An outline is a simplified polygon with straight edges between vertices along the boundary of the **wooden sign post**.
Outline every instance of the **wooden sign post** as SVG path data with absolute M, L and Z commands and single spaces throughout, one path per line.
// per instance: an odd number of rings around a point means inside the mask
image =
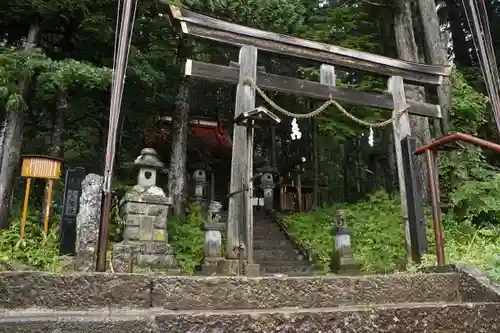
M 60 175 L 62 160 L 57 158 L 41 155 L 24 155 L 22 163 L 22 176 L 27 178 L 24 202 L 21 220 L 20 238 L 23 239 L 24 237 L 28 208 L 29 197 L 31 185 L 31 179 L 33 178 L 48 179 L 46 201 L 44 217 L 44 236 L 48 236 L 48 223 L 50 212 L 52 197 L 53 182 L 55 179 L 59 179 Z

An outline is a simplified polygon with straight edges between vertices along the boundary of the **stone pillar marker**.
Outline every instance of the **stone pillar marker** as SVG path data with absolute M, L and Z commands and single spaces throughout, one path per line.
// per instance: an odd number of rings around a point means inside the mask
M 75 254 L 75 268 L 84 271 L 94 271 L 95 257 L 99 235 L 102 195 L 103 177 L 96 174 L 88 174 L 84 179 L 82 183 L 82 193 L 79 202 L 79 212 L 76 218 L 76 231 Z
M 218 265 L 219 261 L 223 260 L 222 253 L 222 232 L 225 228 L 225 223 L 220 222 L 221 217 L 220 212 L 222 205 L 219 201 L 211 201 L 208 208 L 208 213 L 207 220 L 205 224 L 205 261 L 203 267 L 203 273 L 207 275 L 215 275 L 218 271 Z
M 167 225 L 168 209 L 171 202 L 162 189 L 156 186 L 156 175 L 158 170 L 163 168 L 164 164 L 159 160 L 156 151 L 150 148 L 146 148 L 141 151 L 141 155 L 133 162 L 138 169 L 137 185 L 126 193 L 120 204 L 120 212 L 124 226 L 124 241 L 119 244 L 114 244 L 113 253 L 113 265 L 116 272 L 132 272 L 135 265 L 168 271 L 176 271 L 177 265 L 171 248 L 168 242 Z

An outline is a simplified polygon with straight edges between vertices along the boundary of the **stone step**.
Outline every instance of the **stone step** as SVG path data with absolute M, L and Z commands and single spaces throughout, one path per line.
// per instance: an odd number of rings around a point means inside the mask
M 254 250 L 265 251 L 283 251 L 300 253 L 292 244 L 285 240 L 275 241 L 277 240 L 261 241 L 254 240 Z
M 189 278 L 179 277 L 159 277 L 153 282 L 152 306 L 170 309 L 212 309 L 216 310 L 229 309 L 273 308 L 278 307 L 327 307 L 345 305 L 384 303 L 423 302 L 427 301 L 442 302 L 451 302 L 459 300 L 459 275 L 451 273 L 445 274 L 427 274 L 358 277 L 339 277 L 335 276 L 315 277 L 252 278 L 242 277 L 193 277 Z
M 288 238 L 284 232 L 280 230 L 276 230 L 278 231 L 264 232 L 254 232 L 254 238 L 263 238 L 261 239 L 268 238 L 288 239 Z
M 267 246 L 271 247 L 276 246 L 282 247 L 284 246 L 288 246 L 294 249 L 295 249 L 292 242 L 285 237 L 283 236 L 282 238 L 274 237 L 267 237 L 269 238 L 261 237 L 254 237 L 254 246 Z
M 337 308 L 285 308 L 250 310 L 198 311 L 171 311 L 159 309 L 139 310 L 127 310 L 113 309 L 109 310 L 44 312 L 37 310 L 16 311 L 3 313 L 0 319 L 0 332 L 14 332 L 18 333 L 37 332 L 57 332 L 88 333 L 100 332 L 115 333 L 156 333 L 185 332 L 250 333 L 335 332 L 344 333 L 375 332 L 398 333 L 404 332 L 411 333 L 439 332 L 454 333 L 491 333 L 500 332 L 500 303 L 470 303 L 466 304 L 452 303 L 448 304 L 438 303 L 403 303 L 396 304 L 361 306 L 349 306 Z
M 141 274 L 78 273 L 54 274 L 40 272 L 1 272 L 0 277 L 0 309 L 10 309 L 29 308 L 63 310 L 78 310 L 97 309 L 113 307 L 142 309 L 156 307 L 172 310 L 203 310 L 246 309 L 288 307 L 328 307 L 352 305 L 417 302 L 459 302 L 460 273 L 405 274 L 349 277 L 329 276 L 301 277 L 222 277 L 152 276 Z
M 300 252 L 293 250 L 275 249 L 277 250 L 258 249 L 254 249 L 254 257 L 259 261 L 287 261 L 285 260 L 292 261 L 302 261 L 307 262 L 304 257 Z
M 312 274 L 312 266 L 301 262 L 297 262 L 293 263 L 289 262 L 288 263 L 276 262 L 277 263 L 263 262 L 265 263 L 260 262 L 261 275 L 278 274 L 282 274 L 288 276 L 306 276 Z

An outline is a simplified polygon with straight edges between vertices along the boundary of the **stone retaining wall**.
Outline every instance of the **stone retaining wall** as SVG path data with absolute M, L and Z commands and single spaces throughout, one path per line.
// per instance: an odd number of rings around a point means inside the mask
M 374 332 L 394 333 L 409 332 L 487 333 L 500 332 L 500 320 L 498 316 L 500 309 L 500 303 L 487 303 L 485 304 L 420 304 L 312 309 L 280 309 L 214 312 L 196 311 L 169 311 L 152 309 L 147 311 L 109 311 L 55 312 L 47 313 L 32 311 L 4 313 L 0 318 L 0 332 L 31 333 L 35 332 L 70 333 L 91 333 L 95 332 L 118 333 L 182 333 L 270 333 L 323 332 L 357 333 Z
M 480 302 L 487 301 L 500 302 L 500 292 L 479 282 L 473 277 L 464 273 L 425 274 L 352 277 L 261 277 L 257 278 L 235 277 L 159 277 L 137 274 L 80 273 L 60 275 L 39 272 L 2 272 L 0 276 L 0 309 L 38 308 L 68 310 L 79 310 L 101 308 L 145 309 L 155 307 L 173 310 L 210 309 L 218 310 L 227 309 L 250 309 L 288 307 L 333 307 L 349 305 L 419 302 Z

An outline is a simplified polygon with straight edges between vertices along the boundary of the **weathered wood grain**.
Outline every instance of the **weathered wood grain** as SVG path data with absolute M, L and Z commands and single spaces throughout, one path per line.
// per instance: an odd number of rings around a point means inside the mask
M 448 66 L 429 65 L 405 61 L 322 43 L 243 26 L 196 13 L 185 9 L 170 5 L 170 21 L 181 26 L 182 32 L 187 35 L 209 40 L 238 46 L 249 45 L 255 46 L 260 50 L 316 61 L 327 64 L 332 64 L 390 76 L 402 76 L 406 81 L 420 84 L 441 85 L 442 77 L 451 75 L 452 67 Z
M 404 222 L 405 239 L 406 243 L 407 253 L 409 256 L 411 253 L 411 241 L 408 214 L 408 203 L 407 203 L 405 174 L 404 169 L 401 140 L 411 135 L 409 114 L 405 112 L 398 116 L 395 114 L 406 107 L 406 102 L 404 85 L 402 77 L 390 77 L 388 84 L 388 89 L 392 94 L 394 106 L 393 112 L 393 116 L 396 116 L 393 122 L 394 144 L 395 144 L 396 160 L 402 211 Z
M 236 69 L 239 78 L 236 91 L 235 118 L 244 112 L 252 110 L 255 106 L 255 89 L 251 86 L 243 82 L 244 78 L 256 79 L 257 65 L 257 48 L 250 46 L 245 46 L 241 48 L 239 56 L 239 68 Z M 249 218 L 246 202 L 248 193 L 251 193 L 251 187 L 248 191 L 235 194 L 229 198 L 227 229 L 227 240 L 226 257 L 229 259 L 238 259 L 239 252 L 238 249 L 240 245 L 244 244 L 241 234 L 248 218 Z M 247 170 L 247 153 L 248 149 L 253 150 L 253 143 L 247 146 L 247 137 L 246 128 L 241 126 L 234 126 L 233 133 L 232 158 L 232 162 L 230 184 L 230 194 L 239 191 L 246 185 L 250 178 L 248 174 L 252 172 L 252 165 Z
M 317 82 L 259 72 L 257 74 L 257 85 L 263 89 L 273 91 L 300 95 L 314 98 L 322 100 L 327 100 L 330 95 L 338 102 L 344 102 L 357 105 L 363 105 L 393 110 L 393 101 L 390 94 L 377 94 L 365 92 L 353 89 L 342 88 L 326 85 Z M 187 60 L 185 68 L 185 75 L 200 79 L 205 79 L 214 82 L 233 84 L 237 84 L 239 79 L 239 69 L 236 67 L 219 65 L 200 62 L 192 60 Z M 440 106 L 427 103 L 419 102 L 411 100 L 407 100 L 410 114 L 431 117 L 441 118 Z

